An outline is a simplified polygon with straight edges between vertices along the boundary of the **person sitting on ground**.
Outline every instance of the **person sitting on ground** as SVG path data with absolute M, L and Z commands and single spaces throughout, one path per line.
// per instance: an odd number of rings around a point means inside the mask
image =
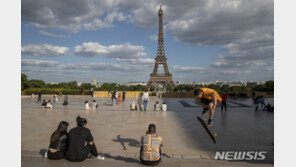
M 274 112 L 274 107 L 271 106 L 269 102 L 266 107 L 265 106 L 264 110 L 270 112 Z
M 45 99 L 44 98 L 41 104 L 41 106 L 45 108 L 47 103 Z
M 162 107 L 161 106 L 162 111 L 167 111 L 167 106 L 166 102 L 163 102 Z
M 131 104 L 130 105 L 130 110 L 137 110 L 137 106 L 135 101 L 133 100 Z
M 261 110 L 263 110 L 264 109 L 266 105 L 265 104 L 265 100 L 264 96 L 257 96 L 254 100 L 255 107 L 255 111 L 258 111 L 259 105 L 260 103 L 261 105 Z
M 90 154 L 95 158 L 102 160 L 104 160 L 104 157 L 99 156 L 95 145 L 93 137 L 90 131 L 86 126 L 87 124 L 87 120 L 79 116 L 77 118 L 76 117 L 77 127 L 71 129 L 68 134 L 69 140 L 69 142 L 68 149 L 66 154 L 68 161 L 79 162 L 83 161 L 90 156 L 88 155 Z
M 47 104 L 46 104 L 45 108 L 52 108 L 51 100 L 48 100 Z
M 93 109 L 97 109 L 99 105 L 98 104 L 95 99 L 94 101 L 93 99 L 92 108 Z
M 90 109 L 90 105 L 89 105 L 88 101 L 85 101 L 85 109 Z
M 68 143 L 68 135 L 67 137 L 68 122 L 62 121 L 61 121 L 58 126 L 58 128 L 54 131 L 52 135 L 51 135 L 49 148 L 45 156 L 46 157 L 50 159 L 57 160 L 63 159 L 65 157 Z
M 161 158 L 161 153 L 162 139 L 160 136 L 156 135 L 156 127 L 154 124 L 150 124 L 148 128 L 148 132 L 146 135 L 142 136 L 141 141 L 140 160 L 142 164 L 147 165 L 156 165 L 160 162 Z
M 160 111 L 161 110 L 160 105 L 158 101 L 156 101 L 156 103 L 154 105 L 154 111 Z

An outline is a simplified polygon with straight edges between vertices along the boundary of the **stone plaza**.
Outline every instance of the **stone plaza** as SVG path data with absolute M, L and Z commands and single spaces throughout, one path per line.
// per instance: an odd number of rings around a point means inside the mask
M 127 98 L 125 102 L 116 106 L 112 106 L 111 98 L 101 98 L 86 96 L 69 96 L 69 103 L 68 107 L 63 107 L 61 96 L 54 109 L 41 108 L 40 103 L 36 104 L 37 98 L 27 97 L 22 97 L 21 116 L 21 137 L 22 165 L 23 167 L 47 166 L 143 166 L 139 163 L 140 137 L 146 133 L 149 124 L 154 123 L 157 128 L 157 134 L 163 138 L 163 144 L 162 151 L 163 155 L 161 164 L 159 166 L 267 166 L 273 166 L 274 160 L 274 114 L 266 111 L 254 111 L 254 107 L 251 99 L 228 98 L 227 112 L 221 112 L 219 107 L 216 109 L 212 131 L 217 133 L 217 144 L 214 144 L 204 129 L 197 120 L 196 117 L 201 115 L 202 107 L 196 104 L 193 98 L 165 98 L 151 97 L 148 106 L 148 111 L 130 111 L 129 108 L 133 98 Z M 89 120 L 87 126 L 91 131 L 99 153 L 107 158 L 104 161 L 91 159 L 79 163 L 75 163 L 64 160 L 60 160 L 56 161 L 43 158 L 39 153 L 41 149 L 47 149 L 49 145 L 50 136 L 57 127 L 58 123 L 63 120 L 69 122 L 69 129 L 76 127 L 75 119 L 79 115 Z M 266 160 L 248 161 L 214 160 L 216 151 L 266 151 Z M 100 106 L 97 110 L 84 110 L 84 100 L 91 102 L 94 98 Z M 157 101 L 161 102 L 165 101 L 168 106 L 168 111 L 153 111 L 153 104 Z M 273 99 L 266 99 L 266 103 L 273 104 Z M 50 99 L 50 96 L 45 95 L 41 98 Z

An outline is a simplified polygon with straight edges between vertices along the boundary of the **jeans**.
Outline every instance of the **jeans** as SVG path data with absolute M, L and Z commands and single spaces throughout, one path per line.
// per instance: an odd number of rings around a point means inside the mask
M 226 112 L 226 102 L 222 102 L 221 109 L 222 112 L 223 110 L 223 106 L 225 109 Z
M 143 100 L 144 110 L 145 112 L 147 109 L 148 100 Z
M 52 107 L 55 107 L 56 101 L 56 99 L 54 97 L 53 100 Z
M 113 106 L 114 106 L 118 103 L 117 102 L 116 98 L 113 98 L 112 101 Z
M 41 102 L 41 97 L 38 96 L 38 98 L 37 103 Z

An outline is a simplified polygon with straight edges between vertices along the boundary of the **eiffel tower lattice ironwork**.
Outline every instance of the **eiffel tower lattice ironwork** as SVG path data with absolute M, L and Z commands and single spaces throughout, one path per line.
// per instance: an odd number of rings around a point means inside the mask
M 167 59 L 165 55 L 164 44 L 163 24 L 163 18 L 162 20 L 163 12 L 160 5 L 160 8 L 158 12 L 159 18 L 159 23 L 158 40 L 158 44 L 157 55 L 155 59 L 155 63 L 153 71 L 150 75 L 150 79 L 147 84 L 146 88 L 149 90 L 150 90 L 151 86 L 154 85 L 159 82 L 166 83 L 172 88 L 172 90 L 176 87 L 172 78 L 172 74 L 169 71 L 168 66 L 166 61 Z M 159 65 L 163 65 L 164 72 L 163 74 L 159 74 L 158 71 L 158 69 Z

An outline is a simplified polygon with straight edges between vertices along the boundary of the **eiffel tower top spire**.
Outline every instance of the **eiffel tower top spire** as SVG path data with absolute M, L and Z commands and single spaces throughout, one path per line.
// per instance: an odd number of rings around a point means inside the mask
M 157 57 L 155 58 L 165 58 L 164 42 L 163 24 L 163 10 L 161 8 L 161 4 L 158 12 L 159 18 L 159 25 L 158 38 L 158 42 Z

